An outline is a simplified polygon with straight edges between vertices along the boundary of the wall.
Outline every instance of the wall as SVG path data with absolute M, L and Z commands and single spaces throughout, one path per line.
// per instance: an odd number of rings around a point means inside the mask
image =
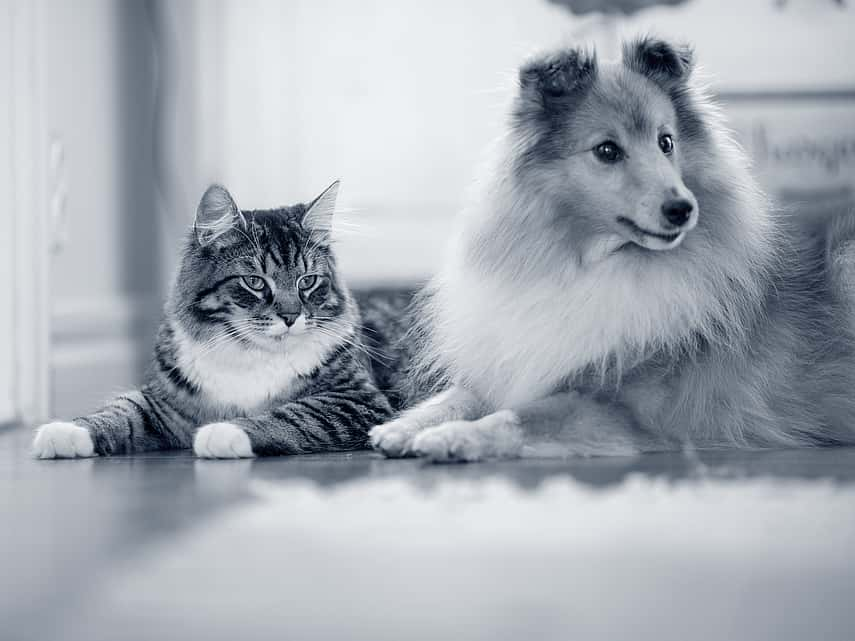
M 0 219 L 3 226 L 0 244 L 0 382 L 0 421 L 38 421 L 47 415 L 48 348 L 46 207 L 46 142 L 44 122 L 43 63 L 43 26 L 44 6 L 39 0 L 10 0 L 0 5 L 0 96 L 0 192 L 4 196 Z
M 13 240 L 11 234 L 3 233 L 0 236 L 0 301 L 4 302 L 0 306 L 0 424 L 14 420 L 16 413 L 16 404 L 14 396 L 14 310 L 11 304 L 14 294 L 13 261 Z M 12 80 L 12 34 L 11 5 L 3 5 L 0 9 L 0 67 L 0 93 L 11 96 Z M 8 143 L 0 153 L 0 193 L 10 193 L 13 188 L 13 161 Z M 12 137 L 12 107 L 9 100 L 0 100 L 0 140 L 9 141 Z
M 334 178 L 343 178 L 341 204 L 362 234 L 351 234 L 343 224 L 340 252 L 351 281 L 366 282 L 389 277 L 412 278 L 431 273 L 439 259 L 451 217 L 459 208 L 484 148 L 501 132 L 505 107 L 519 61 L 532 51 L 558 43 L 597 41 L 606 58 L 618 53 L 618 35 L 654 32 L 695 43 L 700 64 L 716 90 L 737 93 L 746 91 L 855 89 L 855 76 L 844 52 L 855 50 L 855 12 L 830 1 L 791 0 L 782 12 L 772 0 L 694 0 L 678 7 L 656 8 L 630 20 L 577 19 L 556 5 L 530 0 L 448 2 L 311 0 L 288 2 L 225 2 L 207 8 L 219 12 L 214 80 L 202 87 L 200 109 L 209 113 L 200 126 L 204 178 L 225 181 L 244 207 L 261 207 L 310 198 Z M 789 122 L 792 127 L 811 125 L 810 113 Z M 846 126 L 854 111 L 850 103 L 838 128 Z M 757 124 L 743 108 L 745 130 Z
M 52 3 L 45 16 L 46 48 L 46 123 L 53 162 L 51 176 L 53 254 L 51 260 L 53 409 L 56 415 L 76 414 L 136 382 L 148 356 L 161 298 L 154 155 L 155 76 L 151 18 L 144 3 L 123 3 L 106 0 L 84 0 L 71 3 Z

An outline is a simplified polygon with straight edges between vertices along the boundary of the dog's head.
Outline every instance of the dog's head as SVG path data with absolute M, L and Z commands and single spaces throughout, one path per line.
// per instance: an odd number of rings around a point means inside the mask
M 686 96 L 692 68 L 691 50 L 647 37 L 625 45 L 621 62 L 600 65 L 594 54 L 577 49 L 564 50 L 531 61 L 520 69 L 520 90 L 512 117 L 520 150 L 516 169 L 523 180 L 556 203 L 555 211 L 572 226 L 575 240 L 611 252 L 626 247 L 640 247 L 649 250 L 672 250 L 679 247 L 699 222 L 699 202 L 683 180 L 685 165 L 698 125 L 681 107 Z

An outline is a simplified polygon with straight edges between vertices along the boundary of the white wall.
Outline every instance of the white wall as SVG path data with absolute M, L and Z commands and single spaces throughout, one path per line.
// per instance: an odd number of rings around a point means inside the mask
M 505 3 L 499 11 L 489 2 L 340 2 L 323 0 L 316 2 L 224 2 L 220 29 L 222 70 L 201 102 L 221 105 L 201 138 L 216 141 L 204 157 L 206 179 L 225 181 L 243 207 L 263 207 L 309 199 L 337 177 L 343 180 L 340 205 L 360 233 L 343 233 L 339 251 L 352 282 L 421 278 L 433 270 L 450 218 L 459 207 L 482 147 L 498 130 L 508 72 L 539 37 L 553 39 L 569 32 L 571 24 L 560 9 L 538 2 Z M 485 21 L 484 12 L 497 14 Z
M 225 181 L 243 207 L 262 207 L 308 199 L 336 177 L 343 178 L 342 207 L 358 210 L 348 218 L 364 227 L 362 236 L 344 234 L 339 250 L 352 281 L 424 276 L 432 271 L 441 253 L 450 219 L 459 208 L 484 147 L 501 131 L 505 104 L 520 60 L 532 51 L 559 43 L 596 40 L 607 55 L 617 53 L 617 34 L 647 31 L 694 42 L 701 65 L 712 75 L 713 86 L 724 91 L 855 88 L 855 76 L 847 57 L 855 48 L 855 11 L 827 2 L 792 0 L 783 12 L 770 0 L 693 0 L 682 6 L 655 9 L 631 20 L 577 19 L 558 6 L 533 0 L 387 1 L 308 0 L 289 2 L 228 0 L 207 9 L 221 12 L 214 55 L 199 61 L 212 79 L 203 89 L 200 110 L 208 110 L 200 133 L 204 179 Z
M 47 415 L 47 353 L 48 331 L 47 304 L 47 264 L 45 174 L 42 53 L 43 37 L 42 23 L 43 5 L 39 0 L 10 0 L 0 5 L 0 68 L 0 94 L 3 104 L 0 108 L 0 188 L 3 200 L 0 216 L 3 238 L 0 242 L 0 385 L 0 422 L 10 420 L 39 421 Z
M 14 310 L 12 302 L 14 295 L 13 260 L 13 239 L 10 233 L 0 233 L 0 424 L 13 420 L 16 412 L 16 405 L 14 395 Z M 0 141 L 4 142 L 0 156 L 0 193 L 7 194 L 13 191 L 13 160 L 10 152 L 12 133 L 12 108 L 9 100 L 0 100 Z M 12 34 L 11 5 L 5 3 L 0 9 L 0 95 L 11 95 L 12 81 Z
M 720 90 L 734 91 L 854 89 L 855 85 L 855 71 L 851 63 L 855 46 L 855 9 L 849 1 L 842 7 L 834 0 L 788 0 L 782 8 L 776 8 L 779 3 L 774 0 L 690 0 L 686 5 L 673 9 L 661 7 L 642 13 L 632 21 L 621 25 L 623 33 L 652 32 L 686 40 L 695 46 L 699 62 L 712 76 L 712 86 Z
M 53 207 L 51 213 L 52 252 L 50 269 L 51 279 L 53 410 L 56 415 L 76 414 L 135 384 L 150 356 L 151 343 L 161 304 L 157 196 L 154 156 L 155 126 L 155 55 L 150 12 L 145 3 L 104 0 L 80 0 L 72 3 L 52 2 L 44 17 L 46 86 L 45 121 L 53 161 L 48 182 Z

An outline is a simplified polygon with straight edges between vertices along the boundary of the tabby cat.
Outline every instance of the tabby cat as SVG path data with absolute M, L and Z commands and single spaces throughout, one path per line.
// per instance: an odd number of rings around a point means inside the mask
M 52 422 L 37 429 L 32 451 L 37 458 L 71 458 L 192 447 L 198 457 L 231 458 L 359 449 L 366 446 L 368 429 L 385 421 L 404 397 L 395 393 L 397 367 L 407 359 L 389 347 L 400 327 L 409 296 L 399 292 L 366 299 L 366 311 L 372 318 L 370 327 L 363 326 L 358 305 L 337 272 L 330 236 L 338 185 L 337 181 L 309 204 L 262 211 L 240 211 L 226 188 L 213 184 L 201 199 L 158 335 L 151 370 L 142 388 L 117 397 L 96 413 L 67 422 Z M 377 387 L 378 378 L 387 389 L 388 397 Z

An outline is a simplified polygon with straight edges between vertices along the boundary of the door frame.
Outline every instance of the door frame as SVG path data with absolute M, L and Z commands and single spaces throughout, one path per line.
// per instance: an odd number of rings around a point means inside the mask
M 6 221 L 12 240 L 12 306 L 14 310 L 11 361 L 13 377 L 14 420 L 26 423 L 33 423 L 47 419 L 49 414 L 49 252 L 51 241 L 49 233 L 49 181 L 47 155 L 48 134 L 44 109 L 44 32 L 46 6 L 44 0 L 12 0 L 4 5 L 11 26 L 9 107 L 11 115 L 9 149 L 12 170 L 9 182 L 11 189 Z

